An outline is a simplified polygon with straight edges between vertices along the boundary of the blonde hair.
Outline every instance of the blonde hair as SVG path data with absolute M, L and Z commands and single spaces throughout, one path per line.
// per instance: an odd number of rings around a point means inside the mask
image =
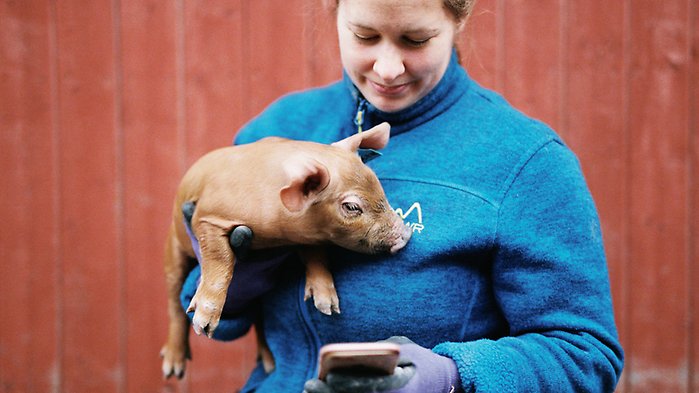
M 445 6 L 452 14 L 458 22 L 462 22 L 466 20 L 471 14 L 473 10 L 476 0 L 442 0 Z M 326 4 L 332 8 L 336 8 L 338 5 L 340 0 L 326 0 Z
M 444 4 L 447 8 L 453 15 L 458 21 L 463 21 L 468 18 L 471 14 L 473 10 L 475 4 L 475 0 L 443 0 Z

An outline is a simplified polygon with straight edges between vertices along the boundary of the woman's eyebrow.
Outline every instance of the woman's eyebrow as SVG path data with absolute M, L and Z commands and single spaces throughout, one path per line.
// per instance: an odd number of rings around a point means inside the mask
M 422 34 L 433 35 L 439 33 L 440 30 L 436 28 L 430 29 L 432 28 L 419 28 L 417 29 L 413 29 L 404 31 L 405 34 Z
M 432 29 L 433 28 L 418 28 L 406 30 L 401 33 L 406 34 L 417 34 L 436 35 L 440 30 L 436 28 Z M 372 27 L 364 25 L 360 23 L 351 22 L 347 22 L 349 26 L 358 29 L 365 30 L 376 31 L 376 29 Z
M 348 21 L 347 24 L 351 27 L 364 30 L 375 30 L 374 28 L 357 23 L 351 22 Z

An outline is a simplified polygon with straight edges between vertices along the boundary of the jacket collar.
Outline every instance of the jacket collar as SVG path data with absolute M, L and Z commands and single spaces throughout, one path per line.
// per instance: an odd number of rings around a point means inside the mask
M 366 129 L 385 121 L 391 123 L 391 134 L 395 135 L 412 129 L 432 119 L 452 106 L 469 88 L 471 82 L 465 71 L 458 62 L 458 57 L 454 49 L 449 65 L 441 80 L 429 93 L 414 104 L 397 112 L 385 112 L 378 109 L 368 102 L 364 98 L 347 74 L 343 70 L 343 79 L 351 94 L 355 105 L 355 117 L 358 110 L 363 110 L 362 119 L 362 128 Z

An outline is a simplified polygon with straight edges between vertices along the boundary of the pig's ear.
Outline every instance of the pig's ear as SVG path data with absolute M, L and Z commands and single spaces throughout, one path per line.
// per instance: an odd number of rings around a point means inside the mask
M 332 145 L 352 152 L 356 152 L 360 148 L 377 149 L 381 149 L 387 145 L 390 135 L 390 123 L 384 122 L 370 129 L 353 135 L 349 137 L 334 143 Z
M 284 163 L 284 169 L 288 177 L 287 185 L 280 190 L 280 198 L 285 208 L 292 212 L 299 212 L 309 205 L 314 199 L 314 197 L 328 186 L 330 180 L 330 176 L 327 168 L 323 164 L 312 158 L 308 157 L 295 157 L 288 160 Z

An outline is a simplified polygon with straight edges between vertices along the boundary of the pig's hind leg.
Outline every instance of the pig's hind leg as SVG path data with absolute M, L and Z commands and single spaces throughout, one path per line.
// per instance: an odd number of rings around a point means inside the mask
M 321 246 L 308 246 L 300 248 L 299 252 L 301 259 L 306 263 L 306 280 L 304 301 L 313 297 L 315 307 L 323 314 L 330 315 L 333 313 L 340 313 L 339 300 L 332 275 L 327 267 L 327 254 L 325 248 Z
M 180 303 L 179 296 L 187 273 L 193 268 L 194 264 L 182 250 L 175 235 L 173 225 L 170 229 L 165 252 L 165 266 L 166 282 L 168 293 L 168 306 L 169 324 L 167 341 L 161 350 L 160 354 L 163 359 L 162 364 L 163 377 L 168 378 L 173 375 L 181 379 L 184 375 L 186 359 L 191 359 L 188 337 L 189 331 L 189 320 Z

